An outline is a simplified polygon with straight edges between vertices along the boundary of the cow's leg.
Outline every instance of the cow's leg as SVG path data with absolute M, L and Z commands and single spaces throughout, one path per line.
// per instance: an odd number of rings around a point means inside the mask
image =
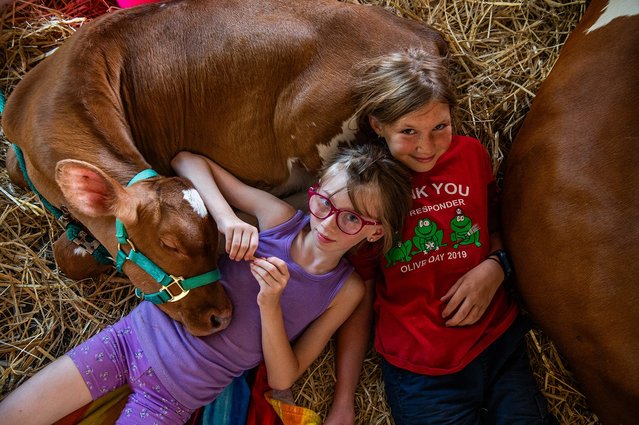
M 62 234 L 54 244 L 53 249 L 56 262 L 60 270 L 68 277 L 75 280 L 79 280 L 91 277 L 96 277 L 111 270 L 112 266 L 99 263 L 88 251 L 69 240 L 65 234 Z
M 10 147 L 6 153 L 6 166 L 8 173 L 8 175 L 12 183 L 24 189 L 28 190 L 28 185 L 20 168 L 18 162 L 14 149 Z

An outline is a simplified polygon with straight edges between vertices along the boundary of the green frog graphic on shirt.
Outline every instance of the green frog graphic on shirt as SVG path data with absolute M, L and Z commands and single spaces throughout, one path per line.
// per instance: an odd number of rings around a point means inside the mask
M 408 240 L 404 242 L 398 241 L 388 251 L 385 256 L 387 263 L 386 268 L 393 266 L 398 262 L 407 262 L 411 260 L 412 256 L 411 257 L 412 242 Z
M 403 241 L 397 239 L 392 248 L 386 253 L 385 258 L 387 261 L 386 268 L 395 266 L 398 262 L 402 263 L 406 263 L 411 261 L 415 255 L 422 253 L 426 255 L 448 245 L 443 242 L 444 236 L 444 232 L 435 221 L 428 217 L 424 217 L 419 220 L 413 230 L 413 237 Z M 450 239 L 453 244 L 453 248 L 457 249 L 461 246 L 473 244 L 478 247 L 482 246 L 480 239 L 480 232 L 477 225 L 473 225 L 472 220 L 464 214 L 460 208 L 456 208 L 455 215 L 450 222 Z
M 450 221 L 451 229 L 451 241 L 454 243 L 453 246 L 456 250 L 461 245 L 467 245 L 474 244 L 478 247 L 481 246 L 479 230 L 473 224 L 471 219 L 465 215 L 461 209 L 457 208 L 455 217 Z
M 441 247 L 447 245 L 442 243 L 443 237 L 443 230 L 439 229 L 436 223 L 428 218 L 424 218 L 419 220 L 414 229 L 415 236 L 412 239 L 413 245 L 417 249 L 410 254 L 414 255 L 421 252 L 427 254 L 428 252 L 437 250 Z

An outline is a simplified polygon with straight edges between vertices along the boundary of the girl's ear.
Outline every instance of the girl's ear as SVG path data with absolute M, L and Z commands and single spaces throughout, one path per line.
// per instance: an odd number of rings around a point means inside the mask
M 384 234 L 383 227 L 381 226 L 376 226 L 377 228 L 373 234 L 368 236 L 367 239 L 368 242 L 375 242 L 382 238 Z
M 368 115 L 368 117 L 369 123 L 371 127 L 378 135 L 378 136 L 382 137 L 382 125 L 379 120 L 374 117 L 370 115 Z

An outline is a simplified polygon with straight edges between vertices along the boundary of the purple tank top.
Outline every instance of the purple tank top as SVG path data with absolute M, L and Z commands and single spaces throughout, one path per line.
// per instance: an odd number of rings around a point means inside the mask
M 234 307 L 232 322 L 224 331 L 205 337 L 195 337 L 188 333 L 180 323 L 172 320 L 151 303 L 143 302 L 131 312 L 132 320 L 142 348 L 155 372 L 170 393 L 181 403 L 187 407 L 194 408 L 210 403 L 235 377 L 258 365 L 263 359 L 261 343 L 261 321 L 256 298 L 260 288 L 250 272 L 248 261 L 236 262 L 224 257 L 220 262 L 221 281 Z M 286 331 L 290 341 L 296 339 L 311 322 L 324 312 L 354 268 L 343 258 L 336 268 L 323 275 L 310 274 L 292 260 L 289 251 L 295 236 L 309 223 L 309 217 L 298 210 L 295 216 L 286 222 L 260 233 L 257 257 L 275 256 L 284 260 L 289 266 L 290 279 L 282 295 L 281 303 Z

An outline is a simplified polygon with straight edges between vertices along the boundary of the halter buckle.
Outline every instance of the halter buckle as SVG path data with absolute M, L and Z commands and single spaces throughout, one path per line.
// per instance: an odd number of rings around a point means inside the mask
M 162 289 L 159 291 L 165 291 L 171 297 L 167 302 L 174 302 L 178 301 L 187 296 L 190 290 L 185 290 L 182 284 L 183 280 L 184 282 L 184 277 L 176 277 L 172 275 L 169 275 L 172 280 L 168 285 L 162 286 Z M 172 292 L 170 288 L 174 286 L 178 287 L 179 291 L 175 296 Z

